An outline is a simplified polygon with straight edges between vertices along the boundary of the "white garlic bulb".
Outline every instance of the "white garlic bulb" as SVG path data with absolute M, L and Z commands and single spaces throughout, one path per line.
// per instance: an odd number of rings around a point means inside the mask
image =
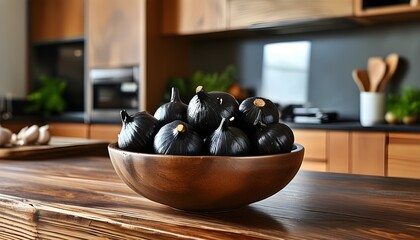
M 36 125 L 31 125 L 24 133 L 24 135 L 22 139 L 25 143 L 25 145 L 28 145 L 35 144 L 38 139 L 39 135 L 39 127 Z
M 12 137 L 12 133 L 9 129 L 1 127 L 0 128 L 0 147 L 2 147 L 9 143 L 10 143 L 11 137 Z
M 39 135 L 37 141 L 37 143 L 41 145 L 45 145 L 49 143 L 51 137 L 50 134 L 49 129 L 49 125 L 45 125 L 39 128 Z

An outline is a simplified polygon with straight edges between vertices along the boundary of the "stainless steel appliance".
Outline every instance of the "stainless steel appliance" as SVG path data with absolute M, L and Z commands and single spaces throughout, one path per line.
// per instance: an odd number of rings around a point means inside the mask
M 137 67 L 112 68 L 102 69 L 91 69 L 89 73 L 89 82 L 87 98 L 87 122 L 108 122 L 119 121 L 120 117 L 120 112 L 123 108 L 132 113 L 139 111 L 140 102 L 139 91 L 140 89 L 139 68 Z

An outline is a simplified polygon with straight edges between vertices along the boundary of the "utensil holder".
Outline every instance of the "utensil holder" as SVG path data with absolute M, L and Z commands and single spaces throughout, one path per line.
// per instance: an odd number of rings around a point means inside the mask
M 384 119 L 385 109 L 385 94 L 382 92 L 360 92 L 360 122 L 362 126 L 374 126 L 372 125 L 383 123 Z

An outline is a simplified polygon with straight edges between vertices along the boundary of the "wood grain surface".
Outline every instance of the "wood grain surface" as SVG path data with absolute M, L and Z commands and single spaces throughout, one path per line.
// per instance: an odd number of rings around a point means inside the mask
M 420 180 L 398 178 L 300 171 L 288 186 L 274 196 L 246 207 L 229 212 L 211 213 L 195 213 L 179 211 L 151 201 L 135 193 L 118 179 L 108 157 L 75 157 L 62 159 L 31 161 L 18 161 L 0 160 L 0 239 L 14 240 L 19 239 L 417 239 L 420 234 Z

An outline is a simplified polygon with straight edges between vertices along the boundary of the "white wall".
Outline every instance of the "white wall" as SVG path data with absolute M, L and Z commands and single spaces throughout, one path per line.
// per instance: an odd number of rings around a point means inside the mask
M 26 0 L 0 0 L 0 95 L 11 94 L 15 98 L 23 98 L 26 94 L 25 90 L 26 76 L 26 54 L 27 50 L 26 43 L 26 36 L 27 32 L 26 27 Z

